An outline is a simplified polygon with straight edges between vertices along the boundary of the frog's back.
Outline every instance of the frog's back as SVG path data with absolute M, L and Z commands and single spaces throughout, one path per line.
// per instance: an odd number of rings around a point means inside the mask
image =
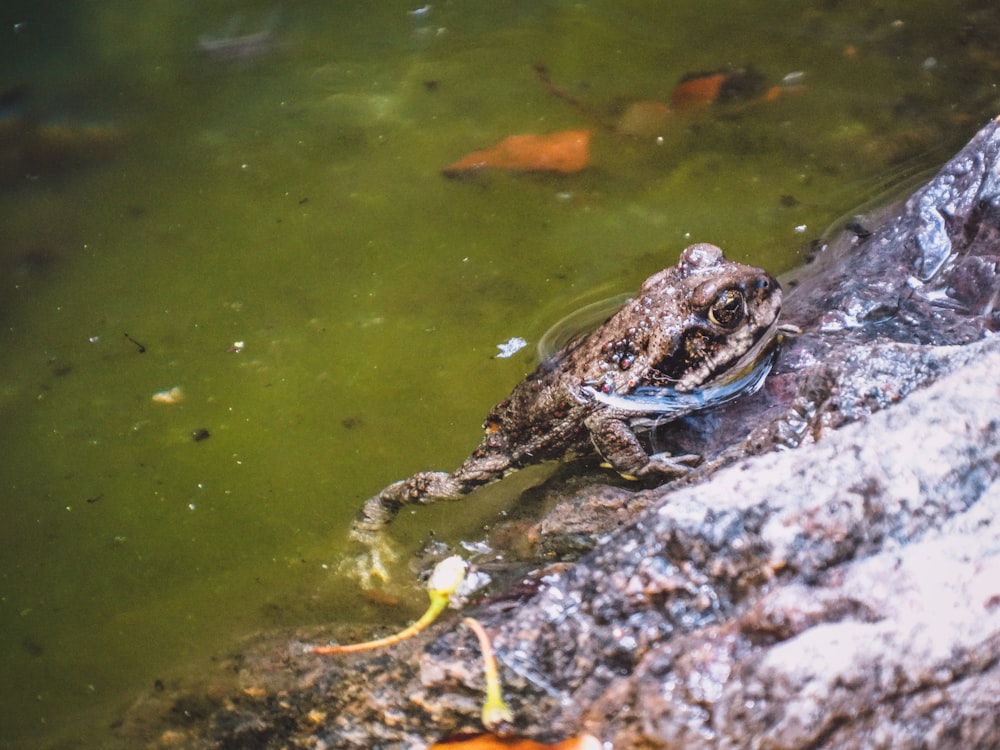
M 566 350 L 543 362 L 516 387 L 507 398 L 492 408 L 484 423 L 484 428 L 488 436 L 492 433 L 502 434 L 513 465 L 517 466 L 557 457 L 587 442 L 587 431 L 583 422 L 594 406 L 592 402 L 581 398 L 579 391 L 580 379 L 566 368 Z

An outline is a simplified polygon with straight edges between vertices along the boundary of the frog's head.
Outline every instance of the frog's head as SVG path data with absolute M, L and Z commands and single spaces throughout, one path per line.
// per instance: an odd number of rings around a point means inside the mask
M 682 393 L 721 385 L 741 377 L 772 349 L 781 305 L 781 290 L 777 281 L 762 269 L 726 260 L 717 246 L 699 243 L 685 249 L 678 263 L 673 284 L 681 313 L 675 323 L 652 334 L 650 345 L 650 366 L 646 374 L 647 384 L 668 386 Z

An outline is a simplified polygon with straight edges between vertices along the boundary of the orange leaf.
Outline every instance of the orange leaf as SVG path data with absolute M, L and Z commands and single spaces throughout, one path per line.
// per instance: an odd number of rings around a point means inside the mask
M 590 735 L 582 735 L 551 744 L 539 743 L 531 740 L 520 738 L 504 738 L 491 734 L 478 734 L 476 735 L 461 735 L 435 743 L 429 750 L 601 750 L 601 742 L 596 738 Z
M 712 103 L 716 100 L 723 85 L 727 79 L 727 73 L 715 73 L 695 76 L 684 80 L 675 87 L 671 95 L 671 105 L 678 109 L 690 109 L 707 105 Z
M 444 168 L 443 175 L 453 177 L 486 168 L 528 172 L 537 171 L 572 173 L 580 171 L 588 166 L 590 157 L 589 147 L 591 135 L 590 130 L 574 130 L 542 134 L 526 134 L 509 136 L 491 147 L 471 153 Z

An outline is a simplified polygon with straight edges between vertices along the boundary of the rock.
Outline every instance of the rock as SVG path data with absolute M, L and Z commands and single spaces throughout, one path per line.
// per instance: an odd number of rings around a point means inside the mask
M 991 121 L 935 178 L 866 234 L 851 233 L 824 249 L 813 263 L 786 279 L 785 319 L 802 330 L 784 345 L 773 374 L 759 394 L 670 426 L 658 437 L 676 450 L 704 454 L 705 464 L 687 480 L 637 492 L 626 505 L 622 490 L 597 487 L 572 496 L 532 532 L 542 540 L 567 537 L 577 549 L 593 548 L 565 571 L 553 571 L 514 599 L 499 598 L 467 609 L 491 634 L 519 733 L 545 742 L 587 731 L 620 748 L 1000 747 L 1000 534 L 1000 339 L 992 335 L 1000 325 L 1000 124 Z M 204 721 L 173 727 L 166 698 L 135 708 L 119 730 L 134 741 L 183 731 L 190 747 L 290 747 L 422 747 L 454 731 L 477 731 L 483 674 L 475 639 L 452 617 L 391 651 L 340 660 L 305 655 L 301 641 L 315 640 L 313 632 L 263 639 L 228 667 L 240 680 Z M 583 529 L 578 522 L 604 509 L 611 519 Z
M 648 521 L 647 536 L 622 535 L 633 550 L 628 560 L 617 560 L 616 585 L 599 593 L 601 611 L 620 612 L 642 632 L 667 633 L 642 653 L 628 675 L 600 681 L 581 676 L 572 697 L 584 710 L 566 715 L 566 725 L 592 724 L 618 747 L 745 747 L 752 736 L 757 747 L 914 747 L 952 742 L 954 747 L 994 746 L 1000 735 L 1000 719 L 990 698 L 1000 687 L 996 658 L 1000 637 L 1000 529 L 993 521 L 1000 511 L 999 414 L 982 409 L 985 399 L 1000 404 L 1000 384 L 992 374 L 1000 364 L 1000 341 L 977 344 L 978 360 L 862 423 L 853 424 L 800 451 L 771 454 L 719 472 L 707 494 L 703 486 L 681 490 Z M 572 617 L 575 629 L 601 644 L 606 656 L 614 635 L 593 618 L 593 609 L 584 608 Z

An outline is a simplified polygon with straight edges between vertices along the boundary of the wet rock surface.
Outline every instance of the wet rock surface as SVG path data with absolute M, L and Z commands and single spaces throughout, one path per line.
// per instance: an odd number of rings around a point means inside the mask
M 784 319 L 802 331 L 788 340 L 764 389 L 753 397 L 679 423 L 657 437 L 673 450 L 703 454 L 705 464 L 685 481 L 640 491 L 602 486 L 576 492 L 531 531 L 542 550 L 591 550 L 566 569 L 553 570 L 517 593 L 465 609 L 483 623 L 493 640 L 518 733 L 548 741 L 587 731 L 619 748 L 1000 747 L 1000 541 L 1000 340 L 991 335 L 1000 325 L 1000 125 L 992 121 L 934 178 L 863 238 L 848 234 L 787 280 Z M 325 640 L 317 633 L 275 634 L 248 647 L 202 686 L 144 697 L 122 722 L 119 733 L 135 745 L 229 748 L 422 747 L 455 731 L 478 731 L 483 669 L 474 636 L 448 615 L 428 633 L 386 651 L 333 659 L 306 655 L 303 643 Z

